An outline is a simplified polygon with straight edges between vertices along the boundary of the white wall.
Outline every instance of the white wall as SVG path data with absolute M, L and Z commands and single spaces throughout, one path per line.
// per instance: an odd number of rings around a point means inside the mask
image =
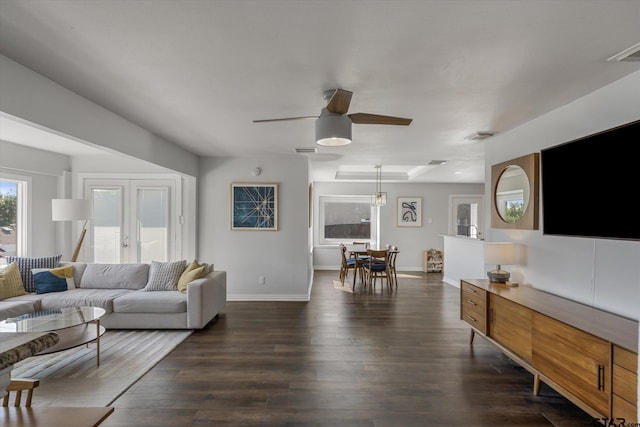
M 121 154 L 104 152 L 98 155 L 91 155 L 71 156 L 71 162 L 72 170 L 76 173 L 139 173 L 157 174 L 176 173 L 173 170 L 145 161 Z
M 308 233 L 308 165 L 306 156 L 293 155 L 276 158 L 203 158 L 200 163 L 199 200 L 199 256 L 202 261 L 214 264 L 215 269 L 227 271 L 227 300 L 308 300 L 310 291 L 310 275 Z M 230 184 L 233 182 L 278 183 L 278 231 L 231 231 L 230 226 Z M 253 177 L 249 172 L 258 165 L 262 170 L 261 176 Z M 258 276 L 265 276 L 265 285 L 258 285 Z
M 31 215 L 31 226 L 28 231 L 27 244 L 28 251 L 27 256 L 46 256 L 62 253 L 57 240 L 56 229 L 51 219 L 51 199 L 58 197 L 58 186 L 64 174 L 69 168 L 70 160 L 67 156 L 0 141 L 0 176 L 6 173 L 24 176 L 31 178 L 31 191 L 28 195 L 29 211 Z
M 397 269 L 407 271 L 423 271 L 423 251 L 432 248 L 442 250 L 444 246 L 442 235 L 448 234 L 449 218 L 449 194 L 476 194 L 482 196 L 484 192 L 484 184 L 437 184 L 415 183 L 383 183 L 383 191 L 387 192 L 387 205 L 380 208 L 380 245 L 391 244 L 398 246 L 400 253 L 397 258 Z M 369 182 L 340 182 L 334 183 L 317 181 L 314 185 L 314 246 L 314 267 L 318 269 L 338 269 L 340 264 L 340 255 L 336 245 L 326 246 L 318 245 L 318 217 L 319 197 L 325 195 L 370 195 L 374 190 L 375 183 Z M 422 227 L 396 227 L 396 198 L 405 196 L 422 196 Z M 446 265 L 447 254 L 444 255 Z
M 197 156 L 178 146 L 157 136 L 63 87 L 4 56 L 0 54 L 0 112 L 45 127 L 89 144 L 105 147 L 191 176 L 197 176 Z

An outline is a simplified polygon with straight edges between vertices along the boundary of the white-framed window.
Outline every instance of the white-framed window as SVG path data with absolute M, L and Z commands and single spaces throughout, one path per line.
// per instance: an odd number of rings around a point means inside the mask
M 476 195 L 449 195 L 449 235 L 465 236 L 478 239 L 483 238 L 484 234 L 483 225 L 483 197 Z
M 371 195 L 355 196 L 341 195 L 337 196 L 319 196 L 319 243 L 326 245 L 344 243 L 355 241 L 367 241 L 376 242 L 378 233 L 378 221 L 377 208 L 371 205 Z
M 11 256 L 28 256 L 28 227 L 29 222 L 28 199 L 28 190 L 30 186 L 31 178 L 12 174 L 2 173 L 0 177 L 0 254 L 2 257 Z

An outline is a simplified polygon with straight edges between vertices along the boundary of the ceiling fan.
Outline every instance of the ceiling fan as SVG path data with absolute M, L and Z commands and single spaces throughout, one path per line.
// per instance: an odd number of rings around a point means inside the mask
M 357 113 L 347 114 L 349 106 L 353 93 L 342 89 L 329 90 L 324 92 L 324 98 L 327 102 L 327 106 L 322 109 L 319 116 L 306 116 L 270 119 L 254 120 L 253 123 L 258 123 L 310 119 L 316 119 L 316 143 L 325 146 L 341 146 L 351 143 L 351 123 L 361 124 L 401 125 L 406 126 L 412 122 L 412 119 L 365 113 Z

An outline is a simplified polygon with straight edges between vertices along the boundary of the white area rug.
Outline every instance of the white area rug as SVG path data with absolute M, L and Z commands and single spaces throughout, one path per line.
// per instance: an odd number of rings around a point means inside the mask
M 107 331 L 101 338 L 100 366 L 96 366 L 96 343 L 86 345 L 56 353 L 29 358 L 16 364 L 12 372 L 12 378 L 34 378 L 40 380 L 40 386 L 34 390 L 33 406 L 108 406 L 132 385 L 190 335 L 192 331 L 146 331 Z

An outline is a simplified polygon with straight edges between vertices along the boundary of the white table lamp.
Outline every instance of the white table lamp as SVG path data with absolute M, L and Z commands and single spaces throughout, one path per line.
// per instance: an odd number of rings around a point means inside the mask
M 92 201 L 87 199 L 52 199 L 52 221 L 75 221 L 80 220 L 84 221 L 81 233 L 75 248 L 71 261 L 76 262 L 86 233 L 86 228 L 87 222 L 92 216 Z
M 491 282 L 496 282 L 503 283 L 508 281 L 510 277 L 510 272 L 501 269 L 501 265 L 513 265 L 515 256 L 514 253 L 514 244 L 510 242 L 486 242 L 484 245 L 484 256 L 485 264 L 496 264 L 496 269 L 486 272 Z

